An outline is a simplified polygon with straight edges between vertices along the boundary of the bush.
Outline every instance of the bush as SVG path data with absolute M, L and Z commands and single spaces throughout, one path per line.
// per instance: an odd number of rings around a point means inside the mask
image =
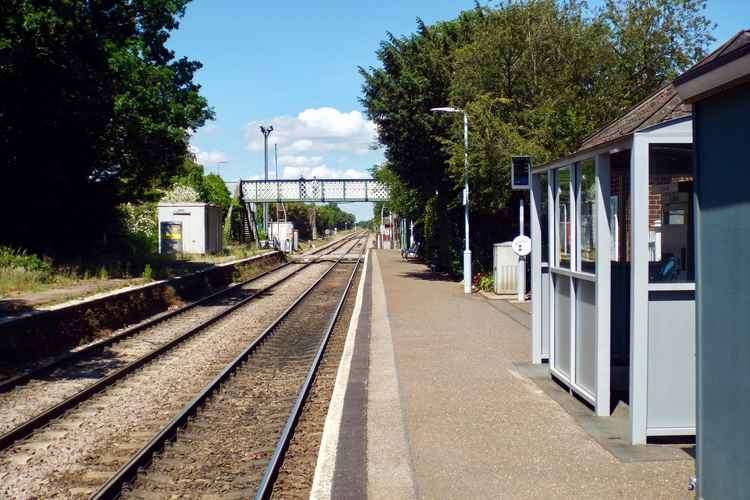
M 162 198 L 162 201 L 167 202 L 198 202 L 200 198 L 198 191 L 192 187 L 187 185 L 176 184 L 171 189 L 167 190 Z
M 149 280 L 153 279 L 153 270 L 150 264 L 146 263 L 144 267 L 142 275 L 143 278 Z
M 137 257 L 145 257 L 158 251 L 158 234 L 157 203 L 152 202 L 139 204 L 126 203 L 120 206 L 122 234 L 110 250 L 119 257 L 127 259 Z
M 204 177 L 203 184 L 203 189 L 201 195 L 202 201 L 216 205 L 222 208 L 226 214 L 226 212 L 232 202 L 232 199 L 230 193 L 221 177 L 215 174 L 209 174 Z
M 23 250 L 19 250 L 4 246 L 0 247 L 0 268 L 15 269 L 21 269 L 30 272 L 36 272 L 46 274 L 51 272 L 52 267 L 49 261 L 34 254 L 30 254 Z
M 126 203 L 121 206 L 123 216 L 123 220 L 125 227 L 129 233 L 133 234 L 138 233 L 148 236 L 157 234 L 157 207 L 156 203 L 148 203 L 138 204 Z
M 14 249 L 10 247 L 0 246 L 0 296 L 4 296 L 9 293 L 21 289 L 37 289 L 42 285 L 53 281 L 52 266 L 48 260 L 22 250 Z
M 474 286 L 481 291 L 490 292 L 494 290 L 494 280 L 491 274 L 485 274 L 479 273 L 474 276 L 473 283 Z

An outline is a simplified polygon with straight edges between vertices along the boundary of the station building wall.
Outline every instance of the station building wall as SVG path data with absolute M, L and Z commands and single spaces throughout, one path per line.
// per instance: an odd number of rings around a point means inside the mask
M 747 156 L 750 145 L 750 83 L 695 103 L 694 125 L 697 172 L 696 194 L 697 300 L 698 459 L 697 463 L 699 487 L 703 498 L 745 498 L 750 488 L 750 374 L 748 366 L 750 359 L 750 161 Z

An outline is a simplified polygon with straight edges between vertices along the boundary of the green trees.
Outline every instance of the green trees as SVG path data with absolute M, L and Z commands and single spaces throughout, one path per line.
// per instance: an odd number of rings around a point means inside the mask
M 377 54 L 382 64 L 380 68 L 360 69 L 364 81 L 361 100 L 372 120 L 377 124 L 380 142 L 385 146 L 386 165 L 373 173 L 375 177 L 388 181 L 392 189 L 406 194 L 400 198 L 403 204 L 391 203 L 399 213 L 420 222 L 422 227 L 432 228 L 425 236 L 425 251 L 446 269 L 457 256 L 449 244 L 455 226 L 444 222 L 461 216 L 455 198 L 455 180 L 446 169 L 450 149 L 442 141 L 451 136 L 451 122 L 429 112 L 430 108 L 445 105 L 449 100 L 453 61 L 457 47 L 465 44 L 482 14 L 479 10 L 462 14 L 458 19 L 429 27 L 418 21 L 418 33 L 408 38 L 398 39 L 389 34 L 388 39 L 382 42 Z M 424 211 L 427 206 L 435 207 L 434 211 Z
M 177 175 L 171 179 L 171 184 L 190 186 L 197 192 L 199 201 L 211 203 L 221 207 L 226 211 L 232 203 L 231 195 L 226 185 L 220 176 L 215 174 L 205 174 L 203 166 L 195 162 L 193 158 L 188 157 L 183 162 Z
M 426 256 L 444 270 L 458 269 L 463 236 L 461 199 L 464 165 L 462 116 L 429 113 L 431 107 L 450 105 L 466 110 L 469 117 L 469 174 L 471 194 L 472 244 L 480 266 L 490 264 L 491 243 L 510 238 L 518 230 L 514 211 L 519 193 L 510 193 L 510 156 L 528 153 L 539 164 L 572 152 L 583 138 L 669 81 L 680 70 L 700 57 L 710 39 L 711 24 L 703 14 L 703 0 L 609 0 L 599 11 L 591 12 L 580 1 L 530 0 L 522 2 L 502 2 L 498 8 L 477 7 L 453 20 L 428 26 L 418 21 L 416 34 L 400 39 L 389 35 L 377 51 L 381 66 L 360 70 L 364 80 L 361 100 L 372 120 L 377 124 L 380 142 L 385 146 L 385 161 L 373 174 L 391 187 L 391 208 L 416 222 Z
M 607 0 L 599 18 L 611 35 L 612 46 L 616 57 L 612 58 L 610 70 L 613 76 L 610 80 L 618 86 L 614 90 L 629 108 L 648 96 L 647 89 L 659 87 L 663 82 L 672 80 L 684 70 L 703 56 L 706 46 L 715 39 L 710 35 L 715 26 L 703 13 L 706 4 L 706 0 Z
M 202 199 L 207 202 L 222 207 L 226 213 L 232 201 L 231 196 L 227 187 L 222 178 L 216 174 L 209 174 L 205 176 L 204 181 L 203 195 Z
M 306 239 L 310 238 L 312 234 L 312 229 L 310 223 L 310 211 L 314 208 L 316 211 L 316 228 L 318 235 L 322 235 L 325 229 L 339 229 L 352 228 L 355 221 L 354 215 L 340 209 L 336 204 L 332 203 L 321 206 L 315 206 L 311 204 L 299 203 L 286 203 L 285 205 L 288 221 L 293 223 L 295 227 L 299 232 L 301 238 Z
M 355 220 L 354 215 L 340 209 L 336 203 L 329 203 L 326 205 L 316 207 L 317 213 L 316 220 L 319 232 L 323 231 L 326 229 L 339 229 L 339 230 L 353 227 Z
M 165 186 L 178 171 L 187 154 L 188 131 L 200 126 L 213 115 L 192 78 L 200 63 L 176 57 L 165 45 L 170 31 L 178 27 L 177 19 L 183 14 L 188 0 L 125 0 L 99 1 L 69 0 L 64 2 L 5 0 L 0 5 L 0 150 L 3 180 L 0 184 L 0 210 L 6 214 L 0 239 L 7 243 L 55 253 L 73 252 L 85 247 L 94 250 L 91 242 L 103 242 L 117 219 L 116 207 L 121 203 L 154 198 L 156 189 Z

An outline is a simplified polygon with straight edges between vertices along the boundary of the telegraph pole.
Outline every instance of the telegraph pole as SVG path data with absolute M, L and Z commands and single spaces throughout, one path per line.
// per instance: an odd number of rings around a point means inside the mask
M 264 168 L 265 180 L 268 181 L 268 137 L 274 129 L 272 125 L 266 127 L 261 124 L 260 130 L 264 137 Z M 264 201 L 263 206 L 263 226 L 266 233 L 266 237 L 268 237 L 268 203 Z
M 218 161 L 216 164 L 216 175 L 221 176 L 220 169 L 220 168 L 224 166 L 229 162 L 225 160 L 222 161 Z
M 278 145 L 274 143 L 275 163 L 275 178 L 277 186 L 277 191 L 276 214 L 276 221 L 279 222 L 279 210 L 280 188 L 278 182 Z M 286 214 L 285 216 L 285 223 L 286 221 Z

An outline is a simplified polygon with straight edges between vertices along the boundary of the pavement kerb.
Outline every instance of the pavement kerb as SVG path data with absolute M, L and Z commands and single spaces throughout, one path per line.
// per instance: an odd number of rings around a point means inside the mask
M 347 333 L 347 337 L 338 370 L 323 430 L 310 497 L 316 500 L 326 500 L 332 498 L 333 483 L 344 403 L 350 376 L 352 359 L 365 290 L 365 278 L 369 263 L 371 252 L 367 250 L 360 277 L 355 302 Z
M 367 497 L 371 499 L 409 499 L 416 498 L 416 490 L 413 474 L 411 454 L 402 407 L 400 389 L 382 271 L 376 252 L 373 259 L 372 286 L 372 306 L 370 340 L 370 360 L 368 378 L 367 407 L 367 448 L 366 452 L 367 464 Z

